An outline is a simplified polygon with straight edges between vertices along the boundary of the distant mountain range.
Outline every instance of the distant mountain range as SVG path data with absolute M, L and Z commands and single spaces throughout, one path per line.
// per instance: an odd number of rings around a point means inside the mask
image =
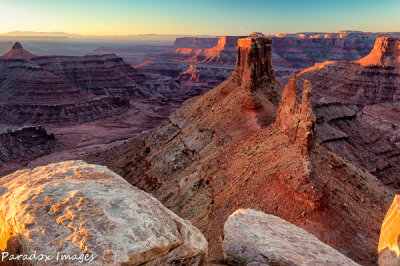
M 176 38 L 183 37 L 216 37 L 211 35 L 185 35 L 163 34 L 148 34 L 126 35 L 102 36 L 87 35 L 73 34 L 62 32 L 47 32 L 25 31 L 13 31 L 9 32 L 0 34 L 0 40 L 8 40 L 19 41 L 23 40 L 28 41 L 81 41 L 122 42 L 140 42 L 138 43 L 149 42 L 172 43 Z

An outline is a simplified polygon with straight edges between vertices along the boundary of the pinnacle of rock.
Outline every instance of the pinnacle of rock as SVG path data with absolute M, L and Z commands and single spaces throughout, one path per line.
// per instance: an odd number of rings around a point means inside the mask
M 271 39 L 263 37 L 249 37 L 238 40 L 237 55 L 237 59 L 234 74 L 236 77 L 238 84 L 243 87 L 252 91 L 258 88 L 263 87 L 275 80 L 275 74 L 272 67 L 271 44 Z
M 13 49 L 23 49 L 22 45 L 20 44 L 22 43 L 16 42 L 15 42 L 12 48 Z
M 25 50 L 19 42 L 15 42 L 11 49 L 6 53 L 2 56 L 0 58 L 11 59 L 30 59 L 34 57 L 36 57 L 37 56 Z
M 311 102 L 311 92 L 312 88 L 310 82 L 306 80 L 304 83 L 301 105 L 297 101 L 297 90 L 298 86 L 296 81 L 296 77 L 293 73 L 288 83 L 283 90 L 282 99 L 278 109 L 276 124 L 280 131 L 288 135 L 291 142 L 298 145 L 303 156 L 309 154 L 313 147 L 315 142 L 316 130 L 316 118 L 312 111 Z

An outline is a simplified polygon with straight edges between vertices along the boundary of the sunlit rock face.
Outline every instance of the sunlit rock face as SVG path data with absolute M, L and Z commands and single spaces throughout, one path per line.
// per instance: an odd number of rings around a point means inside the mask
M 362 66 L 370 66 L 393 67 L 398 67 L 400 64 L 400 39 L 393 37 L 382 37 L 377 39 L 376 40 L 375 45 L 371 53 L 366 56 L 358 61 Z
M 358 104 L 364 106 L 370 104 L 398 101 L 400 97 L 400 38 L 390 37 L 383 37 L 376 40 L 375 45 L 371 52 L 366 56 L 357 61 L 327 61 L 301 71 L 298 75 L 300 83 L 306 79 L 312 83 L 314 88 L 314 94 L 313 98 L 323 103 L 332 102 L 342 102 L 350 104 Z
M 380 236 L 378 249 L 379 255 L 379 259 L 378 263 L 382 266 L 399 265 L 400 263 L 400 253 L 399 244 L 398 240 L 400 235 L 400 196 L 396 195 L 391 206 L 388 211 L 382 224 Z
M 371 262 L 371 258 L 376 258 L 379 234 L 376 230 L 380 225 L 385 214 L 383 210 L 392 199 L 392 193 L 369 173 L 355 167 L 316 143 L 307 156 L 303 155 L 298 145 L 277 127 L 275 122 L 283 88 L 277 81 L 251 90 L 241 84 L 238 75 L 234 74 L 220 85 L 200 96 L 188 100 L 161 125 L 145 134 L 118 147 L 90 156 L 86 159 L 93 163 L 105 165 L 122 176 L 131 184 L 151 193 L 167 207 L 183 218 L 188 219 L 203 232 L 209 243 L 209 251 L 211 259 L 222 260 L 223 254 L 219 238 L 223 232 L 225 220 L 235 211 L 242 208 L 256 209 L 277 216 L 306 230 L 322 241 L 363 265 Z M 303 122 L 300 113 L 311 115 L 309 100 L 310 87 L 306 86 L 303 104 L 298 103 L 298 114 L 287 113 Z M 257 66 L 269 65 L 264 61 L 271 56 L 259 54 L 252 63 Z M 257 83 L 259 79 L 249 79 Z
M 278 109 L 276 124 L 281 131 L 288 135 L 291 142 L 299 146 L 302 154 L 305 155 L 309 154 L 315 143 L 316 129 L 316 118 L 311 107 L 311 84 L 307 81 L 304 82 L 303 95 L 301 105 L 297 101 L 297 89 L 298 87 L 295 75 L 292 75 L 288 83 L 283 90 L 282 99 Z
M 250 90 L 253 90 L 257 88 L 263 87 L 272 82 L 275 81 L 275 75 L 272 67 L 271 46 L 271 40 L 263 37 L 251 37 L 238 40 L 237 55 L 236 67 L 233 75 L 236 76 L 240 85 Z
M 318 240 L 315 236 L 310 234 L 306 231 L 278 217 L 258 211 L 250 209 L 239 209 L 229 216 L 224 225 L 224 238 L 222 244 L 226 261 L 231 265 L 339 265 L 359 265 L 331 247 Z
M 21 170 L 0 179 L 0 249 L 19 250 L 23 254 L 44 254 L 55 257 L 48 264 L 52 265 L 77 264 L 77 261 L 56 261 L 57 253 L 69 255 L 96 257 L 88 264 L 93 265 L 157 265 L 176 264 L 199 265 L 203 263 L 207 252 L 207 242 L 201 233 L 188 222 L 178 217 L 150 195 L 130 185 L 122 178 L 105 167 L 96 165 L 89 165 L 82 161 L 66 161 L 29 170 Z

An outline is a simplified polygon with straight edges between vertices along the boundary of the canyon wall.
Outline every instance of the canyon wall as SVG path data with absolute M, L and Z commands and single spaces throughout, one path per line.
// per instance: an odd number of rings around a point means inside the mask
M 314 141 L 315 131 L 315 119 L 309 102 L 312 98 L 310 86 L 306 85 L 302 104 L 296 102 L 296 93 L 292 81 L 281 98 L 283 87 L 272 77 L 273 70 L 268 68 L 271 62 L 270 40 L 262 37 L 253 37 L 238 41 L 244 45 L 239 48 L 237 68 L 232 75 L 218 86 L 202 95 L 187 101 L 158 127 L 135 139 L 112 149 L 84 157 L 87 161 L 106 165 L 118 173 L 130 183 L 150 193 L 178 215 L 189 220 L 204 233 L 209 242 L 210 260 L 223 261 L 223 253 L 219 239 L 223 231 L 223 225 L 230 214 L 241 208 L 251 208 L 280 217 L 304 229 L 343 254 L 362 264 L 369 264 L 377 255 L 376 249 L 379 237 L 377 230 L 384 216 L 384 210 L 394 194 L 372 175 L 329 151 Z M 296 107 L 290 111 L 289 101 Z M 277 124 L 277 115 L 281 99 L 281 105 Z

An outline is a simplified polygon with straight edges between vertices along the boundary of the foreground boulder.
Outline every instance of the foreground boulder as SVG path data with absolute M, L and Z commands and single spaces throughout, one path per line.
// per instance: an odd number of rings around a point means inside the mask
M 334 249 L 318 240 L 317 238 L 304 230 L 278 217 L 250 209 L 240 209 L 230 215 L 225 223 L 224 230 L 224 239 L 223 244 L 224 256 L 228 263 L 232 264 L 247 265 L 342 265 L 359 265 L 354 262 Z
M 380 266 L 387 265 L 400 265 L 400 253 L 399 244 L 398 240 L 400 235 L 400 196 L 396 195 L 392 204 L 388 211 L 382 224 L 380 235 L 378 250 L 379 254 L 379 258 L 378 262 Z
M 207 242 L 199 230 L 167 209 L 150 195 L 130 185 L 118 175 L 102 166 L 86 164 L 82 161 L 68 161 L 28 170 L 21 170 L 0 179 L 0 250 L 16 250 L 26 255 L 36 254 L 36 259 L 41 254 L 52 257 L 46 262 L 55 265 L 69 263 L 88 262 L 92 265 L 118 264 L 133 265 L 156 265 L 181 264 L 198 265 L 203 264 L 207 253 Z

